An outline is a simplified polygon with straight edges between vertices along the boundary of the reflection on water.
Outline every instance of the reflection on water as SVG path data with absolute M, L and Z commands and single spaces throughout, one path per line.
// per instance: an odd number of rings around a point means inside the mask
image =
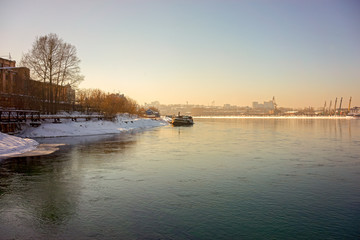
M 360 192 L 358 185 L 360 178 L 360 120 L 264 119 L 197 119 L 193 127 L 174 127 L 168 126 L 141 133 L 72 138 L 39 139 L 44 144 L 63 144 L 58 151 L 48 156 L 7 159 L 0 163 L 0 234 L 5 239 L 173 239 L 262 239 L 275 238 L 356 239 L 360 234 Z
M 61 151 L 48 156 L 36 157 L 24 157 L 4 160 L 0 166 L 0 183 L 1 221 L 0 232 L 3 237 L 10 239 L 14 237 L 25 238 L 29 236 L 36 238 L 43 238 L 49 234 L 56 232 L 57 227 L 67 222 L 76 216 L 76 212 L 79 202 L 79 197 L 83 188 L 80 170 L 81 172 L 84 162 L 86 161 L 86 166 L 93 164 L 92 168 L 96 169 L 96 159 L 92 157 L 93 162 L 86 160 L 87 155 L 99 156 L 101 154 L 107 154 L 125 151 L 130 146 L 136 143 L 131 133 L 125 135 L 90 137 L 61 138 L 47 139 L 36 139 L 43 145 L 47 145 L 51 142 L 61 146 Z M 14 226 L 20 226 L 13 234 L 11 230 L 14 230 Z M 40 227 L 41 232 L 34 232 L 32 231 Z M 42 227 L 46 224 L 46 228 Z

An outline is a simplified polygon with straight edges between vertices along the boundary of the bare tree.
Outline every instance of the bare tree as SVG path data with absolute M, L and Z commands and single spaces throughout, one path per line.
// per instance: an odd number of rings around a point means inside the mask
M 139 106 L 136 101 L 121 94 L 107 93 L 99 89 L 80 89 L 77 94 L 77 103 L 84 108 L 87 113 L 93 112 L 97 112 L 105 115 L 106 116 L 114 116 L 119 113 L 125 113 L 134 114 L 138 113 Z
M 55 34 L 52 33 L 44 36 L 37 37 L 30 51 L 23 55 L 20 63 L 21 65 L 29 68 L 31 73 L 31 77 L 35 80 L 43 82 L 42 87 L 42 98 L 44 106 L 43 105 L 44 110 L 47 101 L 50 107 L 47 111 L 54 112 L 57 110 L 57 106 L 60 101 L 66 102 L 70 100 L 67 92 L 65 86 L 73 88 L 77 88 L 78 84 L 85 78 L 80 73 L 80 60 L 77 56 L 75 46 L 65 42 Z

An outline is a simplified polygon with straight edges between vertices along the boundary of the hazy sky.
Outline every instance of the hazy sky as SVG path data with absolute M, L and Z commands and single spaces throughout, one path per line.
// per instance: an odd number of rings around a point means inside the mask
M 274 95 L 279 106 L 305 107 L 310 105 L 317 107 L 338 97 L 344 97 L 344 104 L 348 104 L 349 97 L 353 96 L 353 105 L 360 106 L 360 0 L 297 0 L 200 1 L 172 0 L 153 1 L 149 0 L 137 1 L 84 1 L 34 1 L 0 0 L 0 56 L 7 56 L 10 51 L 13 59 L 19 62 L 23 53 L 29 50 L 36 37 L 50 33 L 56 33 L 67 42 L 76 46 L 81 63 L 81 67 L 85 80 L 79 87 L 84 88 L 98 88 L 111 92 L 120 92 L 136 100 L 141 104 L 157 100 L 164 104 L 177 103 L 201 104 L 208 105 L 214 101 L 216 105 L 230 104 L 244 106 L 251 106 L 252 101 L 270 100 Z

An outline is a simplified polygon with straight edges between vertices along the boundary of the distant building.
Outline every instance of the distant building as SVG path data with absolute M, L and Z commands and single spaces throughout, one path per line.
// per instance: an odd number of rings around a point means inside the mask
M 263 104 L 265 109 L 269 110 L 273 110 L 274 109 L 274 105 L 273 101 L 271 101 L 265 102 L 264 100 L 264 104 Z
M 257 109 L 272 110 L 275 108 L 274 105 L 273 101 L 264 101 L 264 103 L 262 104 L 257 103 L 259 102 L 253 102 L 252 105 L 253 109 Z
M 160 116 L 159 112 L 157 112 L 151 109 L 149 109 L 145 111 L 147 117 L 151 118 L 160 117 Z
M 160 106 L 160 102 L 158 101 L 154 101 L 150 103 L 145 103 L 145 105 L 144 103 L 145 107 L 152 107 L 159 108 Z

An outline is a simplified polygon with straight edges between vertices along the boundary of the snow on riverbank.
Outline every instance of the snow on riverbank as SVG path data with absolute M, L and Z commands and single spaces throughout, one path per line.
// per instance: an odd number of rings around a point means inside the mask
M 62 123 L 55 124 L 51 122 L 43 123 L 37 128 L 29 127 L 22 132 L 19 136 L 24 137 L 32 138 L 41 137 L 56 137 L 79 136 L 91 135 L 110 134 L 124 132 L 134 130 L 140 130 L 154 127 L 163 126 L 168 124 L 166 121 L 162 120 L 149 119 L 124 117 L 118 116 L 114 122 L 110 121 L 100 121 L 96 120 L 86 121 L 84 120 L 75 122 L 70 120 L 62 120 Z
M 35 140 L 22 138 L 8 135 L 9 134 L 0 133 L 0 159 L 1 159 L 18 155 L 22 154 L 22 153 L 34 150 L 38 144 Z
M 90 135 L 112 134 L 136 130 L 141 130 L 156 127 L 163 126 L 168 124 L 165 120 L 161 120 L 125 117 L 118 116 L 114 122 L 110 121 L 92 120 L 90 121 L 80 120 L 76 122 L 69 119 L 64 120 L 60 123 L 55 124 L 51 122 L 42 123 L 39 127 L 26 127 L 22 133 L 18 135 L 19 137 L 8 135 L 9 134 L 0 133 L 0 159 L 24 155 L 23 153 L 31 152 L 30 155 L 40 155 L 42 154 L 37 152 L 44 152 L 44 146 L 40 145 L 39 151 L 35 150 L 38 145 L 37 141 L 27 138 L 58 137 L 83 136 Z M 52 150 L 50 152 L 48 144 L 45 147 L 46 152 L 50 153 L 56 150 L 56 146 L 51 146 Z

